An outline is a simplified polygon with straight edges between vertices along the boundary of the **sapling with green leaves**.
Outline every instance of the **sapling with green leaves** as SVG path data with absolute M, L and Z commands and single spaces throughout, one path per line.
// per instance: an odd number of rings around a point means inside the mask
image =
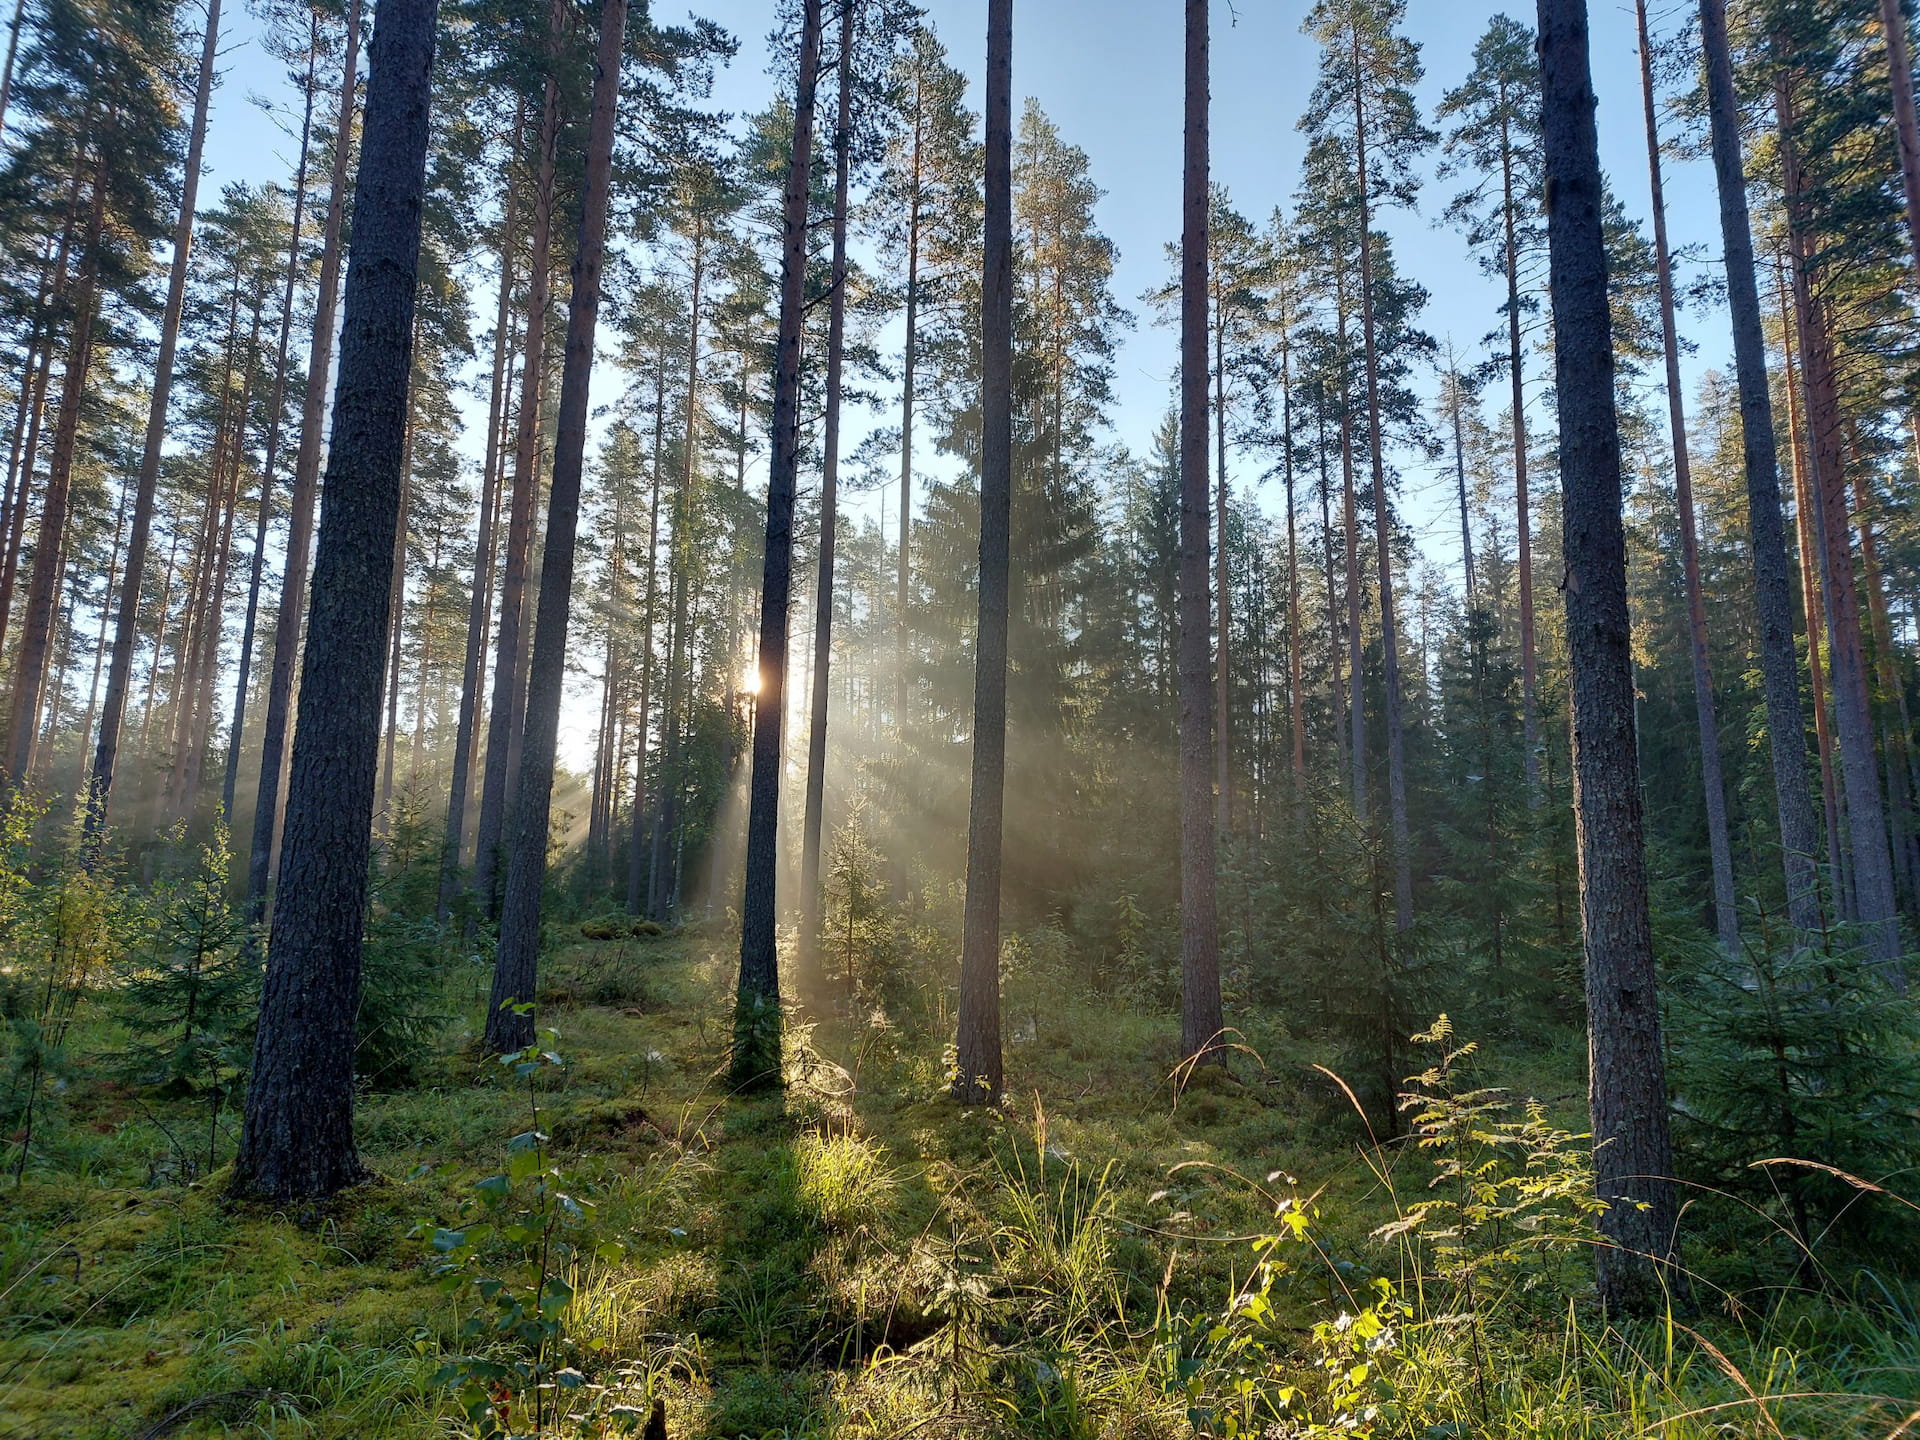
M 604 1395 L 568 1362 L 575 1347 L 566 1327 L 575 1292 L 568 1275 L 588 1254 L 610 1264 L 624 1257 L 624 1247 L 612 1238 L 593 1243 L 589 1223 L 591 1203 L 575 1196 L 573 1180 L 554 1159 L 540 1102 L 542 1080 L 563 1070 L 565 1063 L 555 1050 L 537 1042 L 498 1061 L 525 1090 L 530 1128 L 509 1139 L 507 1170 L 480 1180 L 464 1209 L 476 1218 L 456 1229 L 425 1221 L 416 1231 L 428 1240 L 444 1290 L 450 1294 L 472 1292 L 480 1308 L 463 1322 L 459 1333 L 477 1352 L 450 1358 L 436 1374 L 436 1382 L 453 1388 L 480 1438 L 546 1434 L 571 1408 L 569 1396 L 584 1391 L 597 1407 Z M 630 1430 L 644 1417 L 636 1408 L 615 1405 L 605 1418 Z M 518 1002 L 530 1021 L 532 1003 Z

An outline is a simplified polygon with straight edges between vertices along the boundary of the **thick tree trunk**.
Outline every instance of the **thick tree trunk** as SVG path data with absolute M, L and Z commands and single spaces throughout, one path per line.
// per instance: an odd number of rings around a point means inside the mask
M 1644 854 L 1621 486 L 1601 177 L 1590 72 L 1586 0 L 1538 0 L 1549 246 L 1559 408 L 1576 824 L 1587 982 L 1592 1128 L 1603 1243 L 1596 1251 L 1600 1296 L 1610 1310 L 1652 1309 L 1676 1283 L 1678 1209 L 1673 1181 L 1662 1039 Z
M 233 712 L 223 781 L 222 812 L 229 826 L 235 825 L 234 808 L 257 635 L 260 596 L 263 588 L 267 541 L 272 517 L 272 502 L 283 426 L 295 290 L 301 266 L 301 245 L 314 98 L 314 70 L 317 53 L 318 13 L 309 13 L 314 43 L 310 48 L 304 95 L 301 141 L 293 188 L 293 207 L 271 399 L 240 654 L 238 659 Z
M 1783 192 L 1787 206 L 1797 325 L 1800 332 L 1812 469 L 1812 488 L 1826 562 L 1831 678 L 1844 779 L 1855 905 L 1870 956 L 1899 984 L 1901 950 L 1893 872 L 1885 820 L 1854 571 L 1834 353 L 1822 297 L 1815 288 L 1813 244 L 1799 162 L 1791 82 L 1783 77 L 1775 84 Z
M 968 845 L 954 1098 L 964 1105 L 997 1104 L 1003 1083 L 1000 1019 L 999 959 L 1005 765 L 1012 466 L 1012 311 L 1013 273 L 1011 159 L 1012 0 L 988 0 L 987 24 L 982 320 L 982 437 L 980 487 L 980 556 Z M 1206 616 L 1200 621 L 1201 685 L 1205 688 Z M 1199 484 L 1205 489 L 1205 436 L 1202 428 Z M 1201 765 L 1205 787 L 1206 742 L 1202 740 Z M 1200 564 L 1206 563 L 1203 513 Z M 1201 390 L 1204 408 L 1204 330 Z
M 106 823 L 132 662 L 174 366 L 183 310 L 199 180 L 218 42 L 221 0 L 207 0 L 206 18 L 176 224 L 166 300 L 162 314 L 141 460 L 138 470 L 130 536 L 119 602 L 101 726 L 87 794 L 84 823 L 91 853 Z
M 1224 1064 L 1224 1052 L 1217 1048 L 1223 1021 L 1218 962 L 1215 817 L 1209 761 L 1213 722 L 1209 676 L 1207 354 L 1209 239 L 1209 9 L 1207 0 L 1185 0 L 1183 219 L 1181 250 L 1181 360 L 1179 616 L 1182 1024 L 1182 1055 Z
M 820 53 L 821 0 L 803 0 L 792 144 L 783 197 L 782 263 L 758 657 L 740 959 L 730 1071 L 733 1085 L 745 1089 L 776 1087 L 781 1083 L 782 1024 L 776 934 L 777 831 L 791 595 L 792 531 L 799 448 L 800 369 L 808 218 L 808 191 Z
M 1357 31 L 1355 37 L 1355 133 L 1359 204 L 1361 305 L 1372 493 L 1374 507 L 1385 685 L 1390 823 L 1394 857 L 1395 928 L 1404 933 L 1413 923 L 1410 835 L 1402 717 L 1402 701 L 1396 601 L 1393 588 L 1392 523 L 1384 472 L 1382 423 L 1378 381 L 1378 355 L 1373 300 L 1373 280 L 1366 128 Z
M 305 605 L 323 442 L 322 428 L 332 361 L 334 321 L 340 286 L 341 246 L 351 158 L 360 38 L 361 0 L 349 0 L 339 105 L 334 134 L 334 153 L 302 414 L 302 426 L 289 505 L 289 525 L 263 730 L 260 775 L 251 841 L 246 894 L 250 917 L 256 921 L 264 917 L 274 858 L 279 847 L 282 785 L 287 781 L 286 756 Z
M 479 906 L 489 916 L 497 915 L 497 883 L 508 801 L 515 784 L 514 756 L 520 750 L 526 693 L 523 664 L 527 576 L 538 475 L 538 450 L 546 353 L 545 328 L 551 277 L 551 248 L 557 150 L 560 130 L 559 57 L 565 22 L 565 6 L 557 0 L 549 14 L 548 72 L 540 127 L 517 431 L 508 527 L 473 872 L 473 887 Z
M 354 1053 L 385 642 L 390 604 L 390 558 L 397 526 L 422 210 L 437 0 L 382 0 L 374 24 L 362 161 L 356 194 L 324 512 L 320 524 L 276 908 L 242 1134 L 230 1181 L 234 1194 L 277 1202 L 327 1196 L 365 1175 L 352 1140 Z
M 1725 789 L 1712 684 L 1709 645 L 1680 366 L 1670 250 L 1668 242 L 1656 102 L 1645 0 L 1635 0 L 1650 182 L 1651 203 L 1673 465 L 1688 616 L 1690 654 L 1711 867 L 1716 929 L 1721 943 L 1730 954 L 1739 954 L 1740 932 Z
M 593 87 L 580 221 L 574 256 L 539 598 L 539 622 L 531 656 L 525 732 L 508 851 L 500 933 L 486 1028 L 487 1047 L 503 1054 L 531 1045 L 535 1027 L 529 1003 L 534 999 L 559 716 L 565 678 L 574 558 L 600 292 L 627 0 L 604 0 Z
M 827 735 L 829 718 L 837 528 L 838 470 L 841 435 L 852 114 L 853 49 L 855 42 L 855 6 L 843 3 L 839 35 L 837 118 L 834 139 L 835 171 L 820 521 L 805 801 L 802 830 L 800 967 L 799 980 L 803 995 L 812 1001 L 824 993 L 819 942 Z

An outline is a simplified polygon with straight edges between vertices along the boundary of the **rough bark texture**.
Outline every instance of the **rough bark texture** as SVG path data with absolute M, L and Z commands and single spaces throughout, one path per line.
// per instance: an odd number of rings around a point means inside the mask
M 1797 929 L 1810 932 L 1820 927 L 1816 850 L 1818 837 L 1807 781 L 1804 714 L 1801 707 L 1794 639 L 1794 608 L 1782 514 L 1776 440 L 1742 157 L 1739 112 L 1726 29 L 1725 0 L 1701 0 L 1700 6 L 1714 168 L 1716 176 L 1743 437 L 1743 448 L 1768 734 L 1790 920 Z
M 294 480 L 289 501 L 289 525 L 262 740 L 261 766 L 249 856 L 247 898 L 250 916 L 257 921 L 264 913 L 280 829 L 280 801 L 306 592 L 323 443 L 322 422 L 332 361 L 334 321 L 340 286 L 341 250 L 357 89 L 361 0 L 350 0 L 346 22 L 346 41 L 326 218 Z
M 761 1088 L 780 1085 L 782 1032 L 776 932 L 777 829 L 791 592 L 792 530 L 799 447 L 800 351 L 803 331 L 809 176 L 820 51 L 821 0 L 803 0 L 792 148 L 784 190 L 781 282 L 758 656 L 759 688 L 755 696 L 740 960 L 730 1074 L 736 1088 Z
M 1185 0 L 1185 115 L 1181 260 L 1181 342 L 1179 642 L 1182 1018 L 1181 1049 L 1189 1057 L 1212 1055 L 1223 1024 L 1218 962 L 1215 816 L 1210 768 L 1212 694 L 1209 685 L 1207 326 L 1209 219 L 1209 17 L 1207 0 Z
M 1920 121 L 1916 121 L 1916 112 L 1907 25 L 1899 0 L 1880 0 L 1880 17 L 1886 41 L 1896 138 L 1900 162 L 1903 197 L 1916 276 L 1920 274 Z
M 1636 0 L 1641 76 L 1672 455 L 1689 626 L 1690 653 L 1711 864 L 1716 928 L 1720 941 L 1731 954 L 1739 951 L 1739 925 L 1726 798 L 1711 674 L 1707 628 L 1680 365 L 1670 251 L 1668 242 L 1656 102 L 1645 0 Z
M 596 58 L 579 229 L 575 248 L 539 597 L 539 623 L 530 658 L 526 726 L 507 853 L 501 924 L 485 1034 L 487 1046 L 498 1054 L 523 1049 L 534 1040 L 534 1020 L 529 1006 L 534 997 L 559 715 L 565 680 L 570 605 L 594 348 L 598 316 L 622 50 L 628 9 L 626 0 L 604 0 Z
M 839 34 L 837 114 L 834 136 L 835 195 L 833 215 L 819 541 L 801 866 L 800 985 L 818 994 L 821 984 L 819 944 L 827 734 L 829 717 L 837 529 L 838 473 L 842 410 L 852 109 L 852 52 L 855 40 L 855 8 L 843 4 Z
M 277 1201 L 326 1196 L 363 1177 L 352 1135 L 355 1037 L 385 645 L 391 596 L 390 557 L 397 527 L 421 224 L 437 0 L 383 0 L 377 11 L 372 44 L 363 153 L 356 194 L 324 512 L 321 518 L 277 902 L 241 1140 L 230 1183 L 235 1194 Z
M 134 504 L 100 729 L 86 801 L 84 823 L 88 839 L 97 842 L 107 817 L 134 649 L 174 365 L 183 308 L 199 178 L 219 35 L 220 0 L 208 0 L 206 18 L 165 303 L 162 315 L 142 455 L 137 477 Z
M 1000 920 L 1007 695 L 1012 443 L 1012 283 L 1011 112 L 1012 0 L 989 0 L 987 22 L 983 284 L 982 297 L 982 437 L 980 499 L 980 576 L 976 644 L 969 833 L 954 1097 L 962 1104 L 997 1104 L 1003 1085 L 999 975 Z M 1205 438 L 1202 430 L 1201 486 L 1205 486 Z M 1203 615 L 1201 647 L 1207 649 Z
M 1555 326 L 1566 575 L 1564 590 L 1570 667 L 1576 826 L 1585 953 L 1596 1190 L 1608 1207 L 1599 1223 L 1607 1243 L 1596 1251 L 1601 1299 L 1611 1308 L 1631 1310 L 1658 1303 L 1675 1255 L 1677 1214 L 1643 840 L 1621 492 L 1621 470 L 1599 163 L 1585 0 L 1539 0 L 1538 13 L 1552 310 Z

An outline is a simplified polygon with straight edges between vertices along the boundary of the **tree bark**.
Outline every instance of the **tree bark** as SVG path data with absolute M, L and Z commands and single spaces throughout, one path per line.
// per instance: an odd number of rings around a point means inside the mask
M 1896 894 L 1881 791 L 1853 561 L 1834 354 L 1823 299 L 1815 290 L 1813 244 L 1798 153 L 1791 82 L 1783 75 L 1775 82 L 1783 193 L 1787 208 L 1797 324 L 1800 331 L 1814 497 L 1826 563 L 1831 679 L 1844 780 L 1855 906 L 1870 956 L 1902 984 Z
M 332 172 L 302 415 L 302 426 L 289 505 L 289 525 L 263 731 L 260 775 L 249 858 L 246 905 L 254 922 L 264 917 L 273 860 L 280 843 L 281 788 L 286 779 L 286 754 L 305 605 L 323 442 L 322 425 L 332 361 L 334 321 L 340 286 L 342 234 L 349 181 L 360 39 L 361 0 L 349 0 Z
M 1596 1249 L 1600 1296 L 1610 1310 L 1651 1309 L 1676 1284 L 1678 1211 L 1673 1180 L 1662 1040 L 1643 841 L 1618 437 L 1603 208 L 1585 0 L 1538 0 L 1548 232 L 1559 407 L 1575 797 L 1588 1006 L 1591 1105 L 1597 1195 L 1607 1207 L 1599 1221 L 1605 1243 Z
M 564 3 L 556 0 L 549 15 L 548 70 L 540 128 L 517 432 L 506 549 L 473 872 L 473 889 L 482 911 L 497 917 L 497 885 L 508 798 L 515 784 L 514 754 L 520 749 L 526 694 L 523 665 L 523 632 L 527 627 L 525 596 L 536 490 L 546 348 L 545 329 L 551 278 L 551 249 L 556 163 L 560 127 L 559 52 L 565 21 Z
M 804 995 L 815 1000 L 823 993 L 819 939 L 827 732 L 829 720 L 837 522 L 837 492 L 842 410 L 852 116 L 852 53 L 856 34 L 854 5 L 842 3 L 839 37 L 837 118 L 834 137 L 835 191 L 833 218 L 819 542 L 806 785 L 802 840 L 801 888 L 800 983 Z
M 1917 123 L 1907 25 L 1900 0 L 1880 0 L 1880 19 L 1885 36 L 1904 204 L 1915 276 L 1920 278 L 1920 122 Z
M 178 210 L 174 232 L 167 295 L 162 315 L 144 438 L 99 735 L 86 799 L 84 823 L 90 858 L 106 823 L 131 668 L 174 366 L 184 301 L 199 179 L 218 43 L 221 0 L 207 0 L 206 18 Z
M 1671 258 L 1668 240 L 1651 50 L 1645 0 L 1635 0 L 1650 182 L 1651 206 L 1674 477 L 1688 615 L 1690 655 L 1711 866 L 1716 932 L 1728 954 L 1739 954 L 1740 932 L 1725 789 L 1712 684 L 1708 632 L 1700 567 L 1697 525 L 1680 369 Z
M 1805 719 L 1800 703 L 1791 589 L 1781 506 L 1777 451 L 1742 158 L 1739 111 L 1726 32 L 1725 0 L 1701 0 L 1702 44 L 1705 59 L 1711 135 L 1734 344 L 1769 746 L 1790 921 L 1798 931 L 1811 932 L 1820 928 L 1815 822 L 1806 780 Z
M 758 658 L 759 687 L 755 699 L 741 946 L 730 1075 L 736 1089 L 771 1088 L 781 1085 L 782 1022 L 775 927 L 778 815 L 791 591 L 792 531 L 799 448 L 800 354 L 803 328 L 809 179 L 820 52 L 821 0 L 803 0 L 791 152 L 783 195 L 782 264 Z
M 35 757 L 39 715 L 57 604 L 57 583 L 65 548 L 71 480 L 79 423 L 92 356 L 92 333 L 98 317 L 100 252 L 106 200 L 108 162 L 103 148 L 95 163 L 81 270 L 73 299 L 74 324 L 68 345 L 52 450 L 17 652 L 4 776 L 17 788 L 28 783 Z
M 508 851 L 500 933 L 486 1028 L 487 1048 L 501 1054 L 523 1049 L 534 1041 L 534 1023 L 530 1003 L 534 999 L 559 715 L 567 665 L 567 639 L 592 366 L 599 306 L 627 0 L 604 0 L 594 76 L 580 221 L 574 256 L 539 598 L 539 621 L 530 660 L 526 725 Z
M 1210 769 L 1213 717 L 1209 677 L 1207 354 L 1209 239 L 1209 9 L 1207 0 L 1185 0 L 1183 215 L 1181 250 L 1181 338 L 1179 652 L 1182 1015 L 1181 1052 L 1186 1056 L 1224 1064 L 1224 1053 L 1217 1048 L 1223 1022 L 1218 963 L 1215 814 Z
M 659 514 L 665 410 L 665 378 L 666 356 L 663 342 L 655 367 L 654 435 L 648 516 L 647 576 L 642 626 L 642 660 L 633 821 L 629 861 L 627 913 L 639 916 L 647 906 L 649 815 L 643 800 L 647 793 L 649 743 L 654 667 L 654 637 L 657 619 Z
M 385 643 L 390 602 L 390 558 L 397 526 L 420 239 L 437 0 L 382 0 L 374 24 L 362 161 L 357 185 L 324 509 L 319 531 L 277 902 L 240 1144 L 230 1183 L 234 1194 L 276 1202 L 327 1196 L 365 1176 L 352 1140 L 354 1054 Z
M 475 571 L 470 599 L 437 909 L 440 922 L 445 923 L 458 890 L 485 667 L 486 640 L 490 623 L 505 408 L 510 377 L 517 175 L 510 170 L 501 216 L 500 265 L 485 454 L 475 553 Z M 517 146 L 523 129 L 524 101 L 516 112 L 510 143 Z
M 1411 857 L 1396 605 L 1393 587 L 1392 526 L 1384 472 L 1381 408 L 1379 402 L 1377 337 L 1373 305 L 1371 218 L 1366 130 L 1358 34 L 1356 30 L 1354 79 L 1356 164 L 1359 197 L 1361 309 L 1368 414 L 1369 452 L 1375 520 L 1385 685 L 1390 824 L 1394 856 L 1394 886 L 1396 929 L 1404 933 L 1413 924 Z
M 294 198 L 272 393 L 251 564 L 248 593 L 236 679 L 234 705 L 223 781 L 222 810 L 228 825 L 233 827 L 237 782 L 257 636 L 259 606 L 285 407 L 288 356 L 292 329 L 295 290 L 301 262 L 301 242 L 314 101 L 314 71 L 317 54 L 318 12 L 309 12 L 314 44 L 310 46 L 307 77 L 303 89 L 303 122 L 293 190 Z
M 1517 535 L 1517 573 L 1521 647 L 1522 705 L 1526 773 L 1530 808 L 1537 810 L 1541 804 L 1540 759 L 1542 742 L 1540 734 L 1532 560 L 1532 542 L 1519 277 L 1519 255 L 1512 142 L 1505 114 L 1507 109 L 1504 81 L 1501 94 L 1502 128 L 1501 150 L 1504 240 Z

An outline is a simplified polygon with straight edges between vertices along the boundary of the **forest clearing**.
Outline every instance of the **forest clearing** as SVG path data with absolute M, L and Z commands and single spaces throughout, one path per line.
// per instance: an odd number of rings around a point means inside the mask
M 0 1440 L 274 1436 L 729 1440 L 1334 1440 L 1904 1440 L 1920 1427 L 1920 167 L 1910 25 L 1902 0 L 1542 0 L 1522 19 L 1475 0 L 1182 1 L 710 0 L 684 17 L 642 0 L 173 0 L 0 0 L 0 1330 Z

